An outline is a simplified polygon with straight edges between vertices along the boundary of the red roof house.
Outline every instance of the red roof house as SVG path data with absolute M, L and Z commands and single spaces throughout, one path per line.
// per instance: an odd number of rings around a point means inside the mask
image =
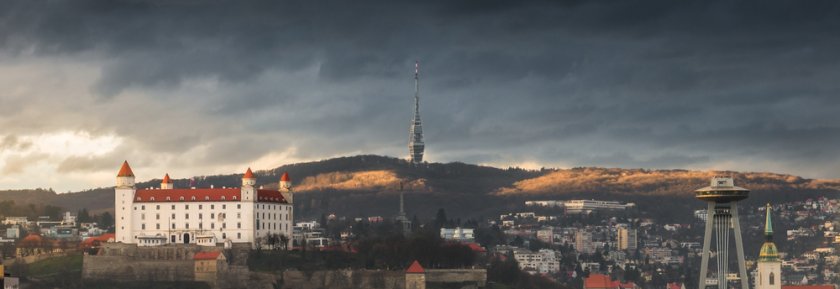
M 424 268 L 421 266 L 417 260 L 415 260 L 408 268 L 406 271 L 406 273 L 417 274 L 424 274 L 425 272 Z

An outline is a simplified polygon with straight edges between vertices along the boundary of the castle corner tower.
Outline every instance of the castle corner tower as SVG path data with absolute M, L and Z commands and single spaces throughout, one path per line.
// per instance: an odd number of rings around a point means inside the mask
M 293 194 L 291 188 L 291 180 L 289 176 L 288 172 L 284 172 L 280 179 L 278 186 L 278 189 L 281 193 L 284 199 L 289 203 L 293 203 Z
M 132 226 L 131 214 L 133 205 L 134 196 L 136 191 L 135 182 L 135 177 L 127 161 L 124 161 L 116 177 L 115 196 L 115 216 L 121 216 L 121 218 L 115 218 L 115 242 L 130 243 L 134 241 Z
M 409 158 L 412 163 L 417 164 L 422 163 L 423 159 L 425 145 L 423 141 L 423 137 L 421 121 L 419 110 L 419 62 L 415 62 L 415 110 L 410 129 L 410 137 L 408 146 L 409 148 Z
M 243 201 L 254 202 L 256 193 L 254 186 L 256 185 L 256 178 L 252 171 L 250 167 L 249 167 L 244 174 L 242 178 L 242 197 L 241 195 Z
M 770 204 L 766 204 L 765 238 L 765 242 L 761 247 L 757 264 L 757 271 L 755 283 L 755 289 L 781 289 L 781 262 L 778 253 L 778 251 L 773 241 L 773 233 L 771 217 L 772 211 Z

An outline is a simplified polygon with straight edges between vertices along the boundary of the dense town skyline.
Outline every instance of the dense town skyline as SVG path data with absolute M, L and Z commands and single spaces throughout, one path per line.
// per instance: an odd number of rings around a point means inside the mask
M 587 2 L 428 2 L 374 1 L 370 3 L 284 2 L 267 1 L 206 3 L 157 1 L 16 1 L 0 3 L 0 189 L 51 187 L 61 192 L 110 185 L 122 160 L 129 160 L 141 180 L 161 177 L 167 172 L 176 178 L 277 167 L 282 164 L 362 153 L 407 157 L 408 130 L 413 111 L 413 67 L 416 59 L 422 64 L 421 91 L 426 160 L 434 162 L 459 161 L 497 166 L 548 167 L 592 166 L 770 171 L 816 178 L 840 178 L 840 120 L 837 113 L 839 29 L 838 4 L 833 2 L 752 1 L 735 3 L 651 1 L 643 3 Z

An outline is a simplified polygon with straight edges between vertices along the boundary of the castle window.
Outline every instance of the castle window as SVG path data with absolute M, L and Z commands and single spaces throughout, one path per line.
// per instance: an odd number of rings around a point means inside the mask
M 198 216 L 199 219 L 203 219 L 203 214 L 199 213 Z
M 156 220 L 159 220 L 160 218 L 160 214 L 156 214 Z
M 170 201 L 171 199 L 168 195 L 166 198 L 166 201 Z
M 775 281 L 775 275 L 772 271 L 769 276 L 769 285 L 774 285 Z
M 237 239 L 241 239 L 241 233 L 237 233 Z
M 141 224 L 141 229 L 144 230 L 145 230 L 146 227 L 145 224 Z
M 222 235 L 222 239 L 226 239 L 226 233 L 223 233 Z
M 214 205 L 211 204 L 211 205 L 210 209 L 214 209 Z
M 137 197 L 137 201 L 141 201 L 141 197 Z
M 237 204 L 237 209 L 241 209 L 241 204 Z
M 193 196 L 192 195 L 191 200 L 195 201 L 193 200 L 196 200 L 196 198 L 197 197 Z
M 241 223 L 237 223 L 237 228 L 240 229 L 241 229 Z
M 145 210 L 145 206 L 143 204 L 141 207 L 141 210 Z
M 241 219 L 241 213 L 237 213 L 237 219 Z
M 214 229 L 215 227 L 215 223 L 211 223 L 211 229 Z
M 223 210 L 226 209 L 226 205 L 222 205 L 222 208 Z
M 185 228 L 188 229 L 189 229 L 190 225 L 189 227 L 189 223 L 186 223 Z
M 185 214 L 185 219 L 189 219 L 189 214 L 187 214 L 189 213 Z
M 156 205 L 156 210 L 159 210 L 160 209 L 160 205 Z
M 199 205 L 198 209 L 201 210 L 203 207 L 203 205 Z
M 151 201 L 155 201 L 155 198 L 153 197 L 150 198 Z
M 205 196 L 205 200 L 210 200 L 210 197 L 209 196 Z
M 199 223 L 199 229 L 203 229 L 203 223 Z
M 145 220 L 145 214 L 141 214 L 141 220 Z
M 184 197 L 182 196 L 180 197 L 179 198 L 180 201 L 184 201 Z
M 189 210 L 187 209 L 189 209 L 189 205 L 187 205 L 189 204 L 185 205 L 185 209 Z
M 215 218 L 215 214 L 213 213 L 211 213 L 210 218 L 210 219 L 214 219 Z
M 158 229 L 160 229 L 160 225 L 158 222 L 156 225 L 156 229 L 160 230 Z
M 226 223 L 222 223 L 222 228 L 225 229 L 226 229 Z
M 221 196 L 221 200 L 226 200 L 226 197 L 225 196 Z
M 172 229 L 175 229 L 176 227 L 176 223 L 172 223 L 171 225 Z
M 237 200 L 237 197 L 235 196 L 232 197 L 233 200 Z
M 171 219 L 175 219 L 176 217 L 175 213 L 173 213 L 171 217 Z

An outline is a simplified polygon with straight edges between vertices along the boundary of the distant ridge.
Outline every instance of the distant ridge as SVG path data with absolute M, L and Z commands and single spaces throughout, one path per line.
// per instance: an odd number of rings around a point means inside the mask
M 840 195 L 840 180 L 808 179 L 785 174 L 763 173 L 605 168 L 585 168 L 530 170 L 515 168 L 505 169 L 454 162 L 413 165 L 403 159 L 372 155 L 361 155 L 285 165 L 273 169 L 255 172 L 258 184 L 273 188 L 282 173 L 288 171 L 293 181 L 295 192 L 299 194 L 296 210 L 301 217 L 315 217 L 332 212 L 349 216 L 374 215 L 390 216 L 396 213 L 398 201 L 396 193 L 401 182 L 406 186 L 406 209 L 409 215 L 431 216 L 441 206 L 452 216 L 463 217 L 489 216 L 504 210 L 517 208 L 524 200 L 539 199 L 599 198 L 638 202 L 640 209 L 646 209 L 645 201 L 691 198 L 694 189 L 704 186 L 712 175 L 724 174 L 733 176 L 739 185 L 751 189 L 753 193 L 746 203 L 803 199 L 823 195 Z M 60 206 L 72 212 L 85 207 L 94 212 L 112 210 L 113 188 L 97 188 L 89 190 L 60 195 L 48 190 L 22 190 L 0 191 L 0 201 L 13 200 L 19 204 L 29 203 Z M 241 173 L 196 177 L 196 187 L 223 186 L 236 187 L 240 185 Z M 681 201 L 676 204 L 684 209 L 698 207 L 703 203 Z M 161 180 L 155 179 L 136 184 L 141 188 L 157 186 Z M 189 187 L 189 179 L 173 179 L 175 187 Z M 650 205 L 649 210 L 663 210 Z

